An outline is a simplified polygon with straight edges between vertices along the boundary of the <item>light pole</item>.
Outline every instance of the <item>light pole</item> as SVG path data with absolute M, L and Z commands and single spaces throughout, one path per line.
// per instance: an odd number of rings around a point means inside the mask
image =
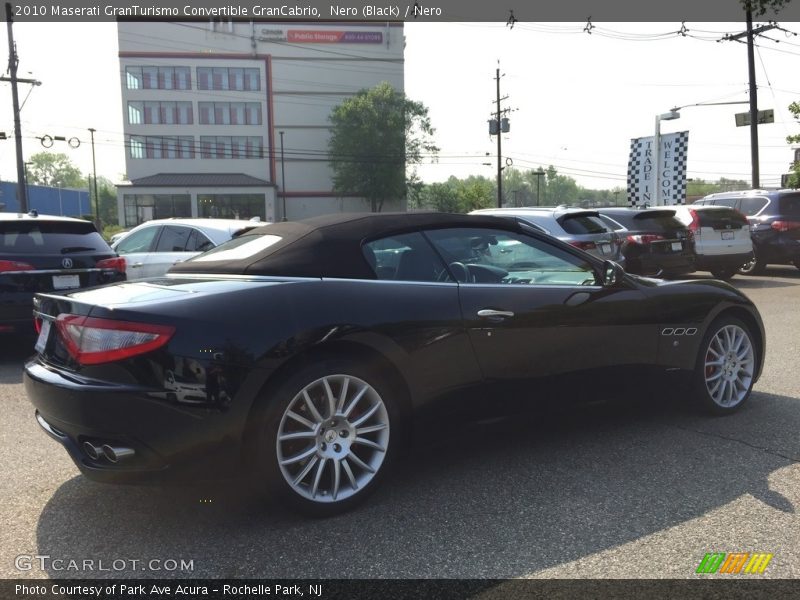
M 96 130 L 93 128 L 88 128 L 91 136 L 92 157 L 93 165 L 93 176 L 94 198 L 95 199 L 94 206 L 94 215 L 97 226 L 100 227 L 99 210 L 99 200 L 97 182 L 96 166 L 95 153 L 94 134 Z
M 284 130 L 279 132 L 280 139 L 281 161 L 281 180 L 282 202 L 282 221 L 287 221 L 286 210 L 286 191 L 285 178 L 284 155 Z
M 674 120 L 680 118 L 680 114 L 675 108 L 669 111 L 671 112 L 656 115 L 655 120 L 655 132 L 654 141 L 653 162 L 655 173 L 654 181 L 655 187 L 655 205 L 658 206 L 662 205 L 661 198 L 661 176 L 660 153 L 661 136 L 660 127 L 661 120 Z

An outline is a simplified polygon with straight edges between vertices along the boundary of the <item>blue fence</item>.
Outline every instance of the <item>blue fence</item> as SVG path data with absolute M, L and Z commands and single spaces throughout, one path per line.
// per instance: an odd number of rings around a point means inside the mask
M 89 190 L 57 188 L 35 185 L 28 185 L 28 208 L 37 210 L 39 214 L 58 215 L 78 217 L 91 214 Z M 0 187 L 0 212 L 19 212 L 19 202 L 17 196 L 17 182 L 1 182 Z

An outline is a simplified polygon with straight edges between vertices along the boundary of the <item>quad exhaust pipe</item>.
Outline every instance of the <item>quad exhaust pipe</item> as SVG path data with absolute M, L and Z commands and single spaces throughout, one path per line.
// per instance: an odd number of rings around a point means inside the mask
M 85 441 L 82 446 L 84 453 L 92 460 L 97 461 L 104 458 L 113 464 L 129 459 L 135 455 L 135 450 L 129 447 L 117 446 L 113 446 L 109 444 L 105 444 L 101 446 L 95 444 L 89 441 Z

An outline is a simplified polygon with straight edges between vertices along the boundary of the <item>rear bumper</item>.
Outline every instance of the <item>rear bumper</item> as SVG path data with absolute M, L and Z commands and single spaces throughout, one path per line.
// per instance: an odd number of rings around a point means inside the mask
M 39 424 L 48 435 L 63 446 L 81 472 L 94 481 L 122 483 L 159 482 L 215 477 L 239 464 L 241 432 L 227 432 L 224 426 L 224 415 L 207 409 L 192 409 L 176 405 L 148 396 L 147 389 L 103 384 L 92 384 L 72 378 L 34 358 L 25 365 L 24 380 L 26 393 L 36 409 L 35 415 Z M 98 448 L 104 445 L 132 450 L 130 455 L 119 458 L 115 464 L 101 453 L 95 458 L 85 451 L 86 441 Z
M 717 255 L 697 255 L 696 260 L 696 265 L 698 270 L 712 270 L 730 268 L 738 268 L 753 258 L 753 252 Z
M 785 263 L 800 260 L 800 240 L 796 240 L 784 235 L 771 236 L 767 239 L 761 239 L 754 235 L 753 240 L 757 257 L 765 262 Z

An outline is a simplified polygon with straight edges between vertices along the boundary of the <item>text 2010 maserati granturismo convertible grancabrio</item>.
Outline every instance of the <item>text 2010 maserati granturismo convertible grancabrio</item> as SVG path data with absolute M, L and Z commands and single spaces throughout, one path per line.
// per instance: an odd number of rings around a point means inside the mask
M 332 216 L 260 227 L 176 267 L 164 278 L 37 296 L 34 315 L 39 331 L 35 355 L 25 366 L 25 385 L 41 427 L 64 446 L 84 475 L 99 481 L 135 481 L 209 472 L 210 465 L 246 466 L 246 472 L 304 512 L 329 515 L 353 506 L 376 488 L 405 436 L 411 416 L 440 399 L 480 388 L 480 400 L 492 403 L 493 391 L 523 381 L 526 398 L 537 399 L 537 382 L 578 379 L 586 374 L 608 381 L 611 373 L 670 372 L 684 375 L 697 406 L 722 414 L 737 410 L 748 398 L 762 368 L 765 344 L 763 324 L 753 304 L 735 288 L 715 280 L 668 282 L 637 277 L 514 220 L 495 217 L 422 213 Z

